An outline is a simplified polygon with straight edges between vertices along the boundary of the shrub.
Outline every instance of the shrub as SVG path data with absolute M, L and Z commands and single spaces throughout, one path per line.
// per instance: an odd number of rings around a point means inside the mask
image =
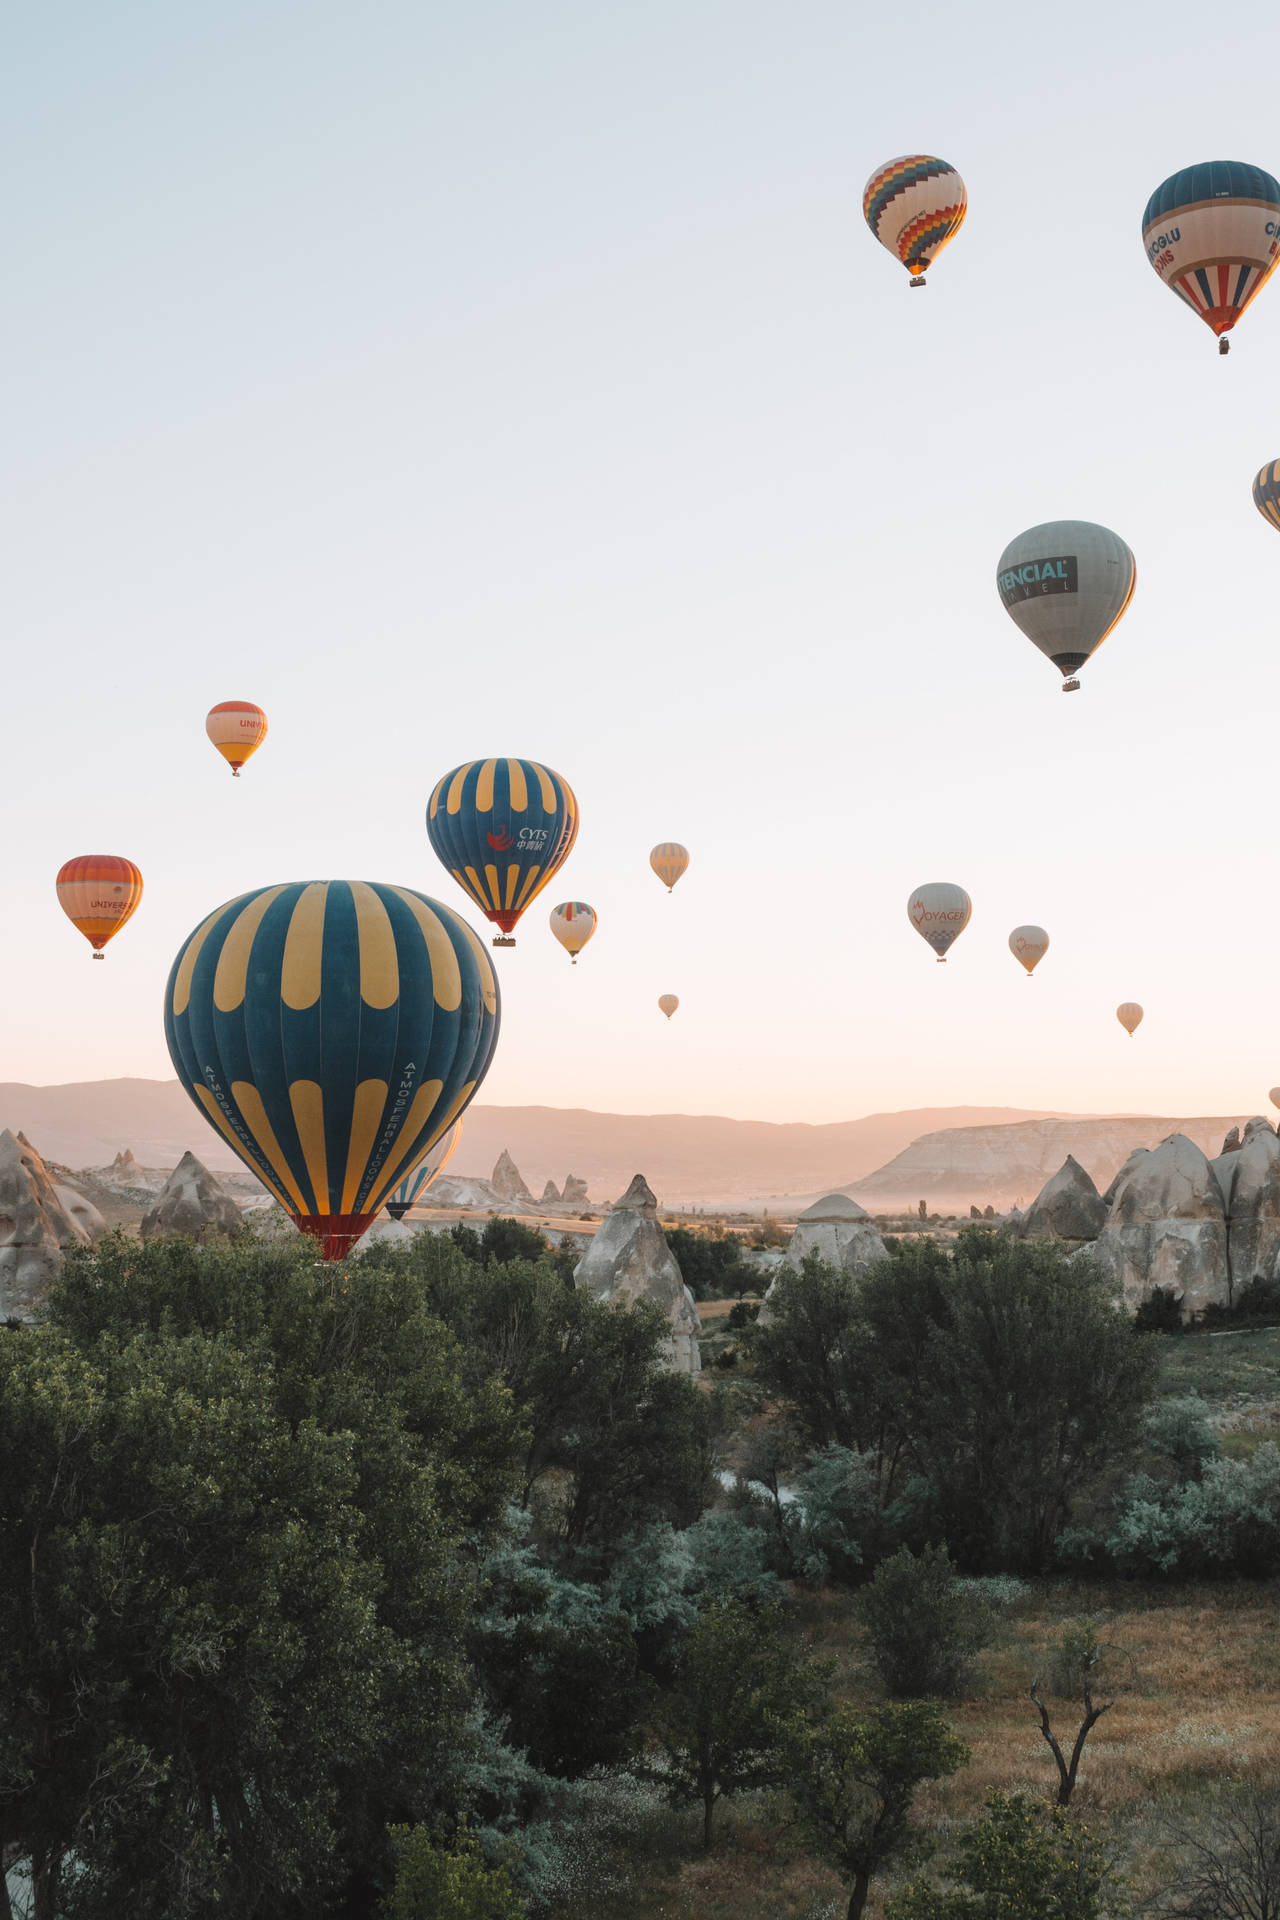
M 1132 1324 L 1135 1331 L 1181 1333 L 1186 1330 L 1182 1315 L 1183 1295 L 1172 1288 L 1156 1287 L 1139 1303 Z
M 526 1904 L 513 1888 L 506 1865 L 486 1866 L 475 1841 L 461 1835 L 450 1847 L 434 1841 L 425 1829 L 402 1827 L 390 1829 L 398 1856 L 394 1890 L 381 1908 L 386 1920 L 524 1920 Z
M 739 1329 L 752 1325 L 758 1317 L 760 1310 L 760 1303 L 738 1300 L 731 1309 L 728 1318 L 729 1329 Z
M 1131 1479 L 1106 1548 L 1123 1571 L 1188 1575 L 1233 1572 L 1253 1577 L 1268 1577 L 1280 1570 L 1280 1448 L 1267 1441 L 1245 1460 L 1213 1459 L 1207 1464 L 1200 1478 L 1163 1490 L 1146 1474 Z
M 873 1658 L 888 1692 L 899 1699 L 962 1695 L 973 1679 L 975 1654 L 992 1639 L 994 1625 L 990 1610 L 970 1583 L 961 1580 L 943 1547 L 927 1547 L 918 1557 L 905 1547 L 880 1565 L 861 1597 L 861 1614 L 870 1638 Z
M 918 1878 L 888 1905 L 889 1920 L 1098 1920 L 1126 1910 L 1124 1885 L 1117 1880 L 1107 1847 L 1090 1829 L 1057 1808 L 1048 1809 L 1025 1793 L 1006 1794 L 995 1789 L 987 1795 L 987 1818 L 970 1826 L 959 1843 L 958 1858 L 949 1876 L 958 1883 L 956 1890 L 942 1893 Z
M 1152 1449 L 1170 1461 L 1179 1479 L 1197 1478 L 1207 1461 L 1218 1456 L 1220 1449 L 1218 1435 L 1211 1423 L 1208 1406 L 1197 1392 L 1160 1401 L 1148 1413 L 1145 1424 L 1146 1439 Z

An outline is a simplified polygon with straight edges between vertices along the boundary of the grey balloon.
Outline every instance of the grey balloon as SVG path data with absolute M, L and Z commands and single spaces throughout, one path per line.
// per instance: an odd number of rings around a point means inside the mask
M 1099 524 L 1076 520 L 1062 520 L 1031 527 L 1008 544 L 998 563 L 997 586 L 1003 605 L 1024 634 L 1064 674 L 1064 692 L 1078 689 L 1077 671 L 1091 657 L 1125 612 L 1133 595 L 1137 570 L 1131 549 L 1116 533 Z

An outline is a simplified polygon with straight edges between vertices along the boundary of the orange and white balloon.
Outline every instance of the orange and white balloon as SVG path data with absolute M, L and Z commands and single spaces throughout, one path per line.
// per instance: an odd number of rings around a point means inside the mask
M 211 742 L 229 764 L 234 777 L 239 777 L 240 769 L 261 744 L 268 732 L 267 716 L 261 708 L 251 702 L 231 700 L 214 705 L 206 717 L 206 732 Z
M 103 959 L 102 949 L 134 913 L 143 893 L 143 878 L 135 863 L 115 855 L 78 856 L 64 864 L 57 875 L 56 888 L 59 905 L 92 946 L 94 960 Z
M 572 963 L 576 965 L 576 957 L 592 937 L 597 927 L 597 916 L 594 910 L 584 902 L 573 901 L 561 903 L 550 911 L 549 922 L 552 933 L 570 955 Z
M 649 857 L 651 867 L 670 892 L 689 866 L 690 856 L 687 849 L 679 843 L 673 842 L 658 843 L 652 850 Z
M 1030 924 L 1016 927 L 1009 937 L 1009 946 L 1016 959 L 1023 965 L 1030 979 L 1035 967 L 1047 951 L 1050 943 L 1048 933 L 1041 927 Z
M 679 999 L 675 994 L 665 993 L 659 996 L 657 1005 L 669 1021 L 679 1005 Z
M 1116 1010 L 1116 1018 L 1131 1038 L 1144 1016 L 1144 1010 L 1140 1004 L 1132 1002 L 1120 1003 Z

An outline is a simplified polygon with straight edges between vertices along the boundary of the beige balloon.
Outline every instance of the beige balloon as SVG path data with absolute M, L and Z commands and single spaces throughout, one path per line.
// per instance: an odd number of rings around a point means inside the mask
M 939 962 L 944 963 L 950 946 L 969 923 L 972 911 L 971 899 L 964 889 L 953 883 L 933 882 L 917 887 L 909 897 L 908 913 L 911 923 L 924 940 L 932 947 Z
M 1035 967 L 1048 949 L 1050 942 L 1047 932 L 1041 927 L 1031 924 L 1027 924 L 1014 929 L 1010 935 L 1008 944 L 1015 957 L 1025 968 L 1028 978 L 1032 976 Z
M 689 866 L 690 858 L 689 852 L 682 844 L 674 842 L 661 842 L 652 849 L 649 857 L 651 868 L 670 892 Z
M 1120 1003 L 1116 1010 L 1116 1017 L 1131 1038 L 1144 1016 L 1144 1011 L 1141 1005 L 1134 1002 Z
M 1280 1108 L 1280 1087 L 1273 1087 L 1269 1092 L 1269 1098 L 1272 1104 Z
M 680 1005 L 677 995 L 667 993 L 659 996 L 657 1005 L 669 1020 Z

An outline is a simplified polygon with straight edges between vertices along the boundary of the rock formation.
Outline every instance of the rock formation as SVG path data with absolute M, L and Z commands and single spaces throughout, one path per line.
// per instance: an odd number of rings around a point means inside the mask
M 1180 1295 L 1185 1316 L 1203 1310 L 1209 1303 L 1228 1304 L 1230 1296 L 1227 1224 L 1220 1185 L 1203 1151 L 1185 1135 L 1174 1134 L 1153 1150 L 1136 1157 L 1119 1183 L 1103 1230 L 1089 1252 L 1112 1274 L 1127 1306 L 1133 1311 L 1155 1287 L 1171 1289 Z
M 816 1252 L 825 1260 L 851 1273 L 857 1273 L 888 1257 L 883 1241 L 866 1211 L 844 1193 L 833 1193 L 816 1202 L 798 1216 L 796 1227 L 785 1250 L 782 1264 L 798 1271 L 808 1253 Z
M 561 1204 L 562 1197 L 553 1180 L 548 1179 L 545 1184 L 541 1199 L 542 1204 Z
M 562 1201 L 565 1205 L 580 1208 L 589 1206 L 588 1190 L 586 1181 L 570 1174 L 566 1178 L 562 1194 Z
M 695 1374 L 701 1370 L 698 1337 L 700 1324 L 695 1301 L 668 1246 L 657 1216 L 657 1200 L 641 1174 L 636 1174 L 626 1192 L 613 1207 L 574 1270 L 574 1285 L 589 1290 L 597 1299 L 629 1305 L 637 1299 L 647 1299 L 660 1306 L 668 1318 L 671 1330 L 666 1345 L 667 1362 L 673 1371 Z
M 1025 1216 L 1020 1229 L 1027 1238 L 1045 1238 L 1077 1244 L 1094 1240 L 1101 1233 L 1107 1217 L 1107 1209 L 1092 1179 L 1073 1157 L 1069 1155 L 1062 1167 L 1045 1185 Z
M 1220 1157 L 1240 1151 L 1242 1143 L 1239 1126 L 1232 1126 L 1225 1137 L 1220 1152 Z
M 168 1178 L 152 1206 L 143 1216 L 139 1230 L 143 1238 L 164 1234 L 181 1234 L 199 1237 L 209 1233 L 233 1234 L 239 1232 L 243 1223 L 239 1208 L 197 1158 L 188 1150 Z
M 65 1212 L 84 1232 L 90 1241 L 95 1241 L 108 1232 L 108 1223 L 96 1207 L 81 1193 L 73 1187 L 55 1181 L 54 1191 Z
M 532 1202 L 532 1194 L 526 1185 L 508 1151 L 504 1148 L 492 1172 L 490 1184 L 503 1200 Z
M 20 1144 L 11 1131 L 0 1132 L 0 1320 L 12 1319 L 30 1323 L 37 1319 L 49 1284 L 60 1269 L 68 1247 L 88 1244 L 88 1233 L 70 1217 L 58 1198 L 54 1184 L 39 1154 L 28 1144 Z
M 1280 1139 L 1265 1120 L 1249 1121 L 1243 1144 L 1228 1160 L 1229 1174 L 1225 1174 L 1220 1160 L 1213 1165 L 1223 1191 L 1228 1223 L 1229 1276 L 1232 1298 L 1253 1280 L 1280 1277 Z
M 125 1149 L 117 1152 L 110 1169 L 110 1173 L 119 1180 L 126 1183 L 136 1180 L 142 1172 L 130 1149 Z
M 1151 1150 L 1143 1146 L 1132 1149 L 1112 1179 L 1102 1196 L 1104 1205 L 1109 1211 L 1121 1187 L 1141 1158 Z

